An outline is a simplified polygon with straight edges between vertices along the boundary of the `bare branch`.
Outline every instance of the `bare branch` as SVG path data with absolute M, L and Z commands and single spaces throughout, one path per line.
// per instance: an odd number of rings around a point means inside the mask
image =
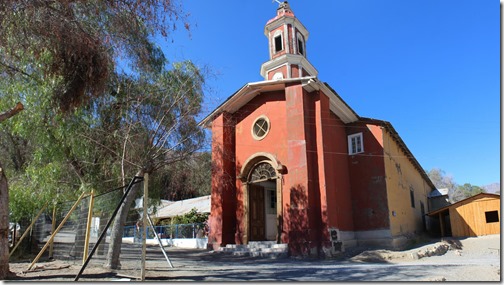
M 15 115 L 24 109 L 24 107 L 22 103 L 20 102 L 18 102 L 14 108 L 1 114 L 0 115 L 0 122 L 2 122 L 5 120 L 6 120 Z
M 122 157 L 118 153 L 108 147 L 96 140 L 90 137 L 83 134 L 80 134 L 78 135 L 92 141 L 106 150 L 118 157 Z M 133 166 L 140 168 L 141 166 L 130 161 L 126 159 L 123 160 Z

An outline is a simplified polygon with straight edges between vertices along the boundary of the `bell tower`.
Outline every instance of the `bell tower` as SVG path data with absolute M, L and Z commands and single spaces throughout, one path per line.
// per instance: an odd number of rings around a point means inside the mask
M 267 22 L 264 31 L 264 35 L 268 38 L 270 59 L 261 66 L 261 74 L 265 80 L 275 80 L 291 78 L 297 78 L 311 76 L 317 76 L 318 72 L 307 59 L 306 41 L 308 40 L 309 33 L 302 23 L 296 18 L 287 1 L 283 1 L 279 6 L 276 16 Z

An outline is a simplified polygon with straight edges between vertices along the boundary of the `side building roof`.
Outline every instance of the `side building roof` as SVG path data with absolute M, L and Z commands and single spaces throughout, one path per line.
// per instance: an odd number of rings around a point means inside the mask
M 431 192 L 430 192 L 428 197 L 430 198 L 444 196 L 448 195 L 449 191 L 449 189 L 447 188 L 441 188 L 439 189 L 435 189 Z
M 427 213 L 428 216 L 433 216 L 442 212 L 449 210 L 449 208 L 453 207 L 457 207 L 472 200 L 476 200 L 485 197 L 495 198 L 500 199 L 500 195 L 499 194 L 485 193 L 480 193 L 478 194 L 470 197 L 457 202 L 438 209 L 434 211 Z
M 198 213 L 210 213 L 210 195 L 189 199 L 178 201 L 176 201 L 161 208 L 153 215 L 150 216 L 155 219 L 164 219 L 173 217 L 183 215 L 190 212 L 194 208 L 196 208 Z

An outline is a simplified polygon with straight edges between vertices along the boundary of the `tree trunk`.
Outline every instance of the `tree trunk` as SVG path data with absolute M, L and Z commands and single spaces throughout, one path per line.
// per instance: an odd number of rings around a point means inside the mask
M 107 221 L 105 213 L 102 210 L 102 212 L 100 215 L 99 228 L 98 232 L 98 236 L 104 231 L 107 224 Z M 101 256 L 105 255 L 105 240 L 98 245 L 98 247 L 96 253 L 96 255 Z
M 8 240 L 9 224 L 9 199 L 8 182 L 1 164 L 0 162 L 0 280 L 5 280 L 9 272 L 9 244 Z
M 139 183 L 133 185 L 128 195 L 125 199 L 116 216 L 112 227 L 111 232 L 109 248 L 107 253 L 106 260 L 104 267 L 110 269 L 120 269 L 120 263 L 119 259 L 121 251 L 122 239 L 123 234 L 124 230 L 124 225 L 126 221 L 128 214 L 130 208 L 135 199 L 136 195 L 143 184 Z M 139 171 L 135 176 L 143 177 L 144 171 Z
M 9 227 L 9 199 L 8 182 L 2 166 L 0 161 L 0 280 L 5 280 L 9 272 L 9 243 L 8 239 Z M 24 109 L 23 105 L 21 103 L 17 103 L 17 105 L 12 109 L 6 112 L 0 114 L 0 122 L 4 121 L 11 117 L 15 115 Z

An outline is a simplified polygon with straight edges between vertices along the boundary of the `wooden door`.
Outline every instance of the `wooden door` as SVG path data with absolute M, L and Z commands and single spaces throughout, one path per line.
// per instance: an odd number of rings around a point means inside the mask
M 250 226 L 250 241 L 261 241 L 265 240 L 265 219 L 264 196 L 264 188 L 257 185 L 251 184 L 249 187 L 249 202 L 250 210 L 249 214 Z

